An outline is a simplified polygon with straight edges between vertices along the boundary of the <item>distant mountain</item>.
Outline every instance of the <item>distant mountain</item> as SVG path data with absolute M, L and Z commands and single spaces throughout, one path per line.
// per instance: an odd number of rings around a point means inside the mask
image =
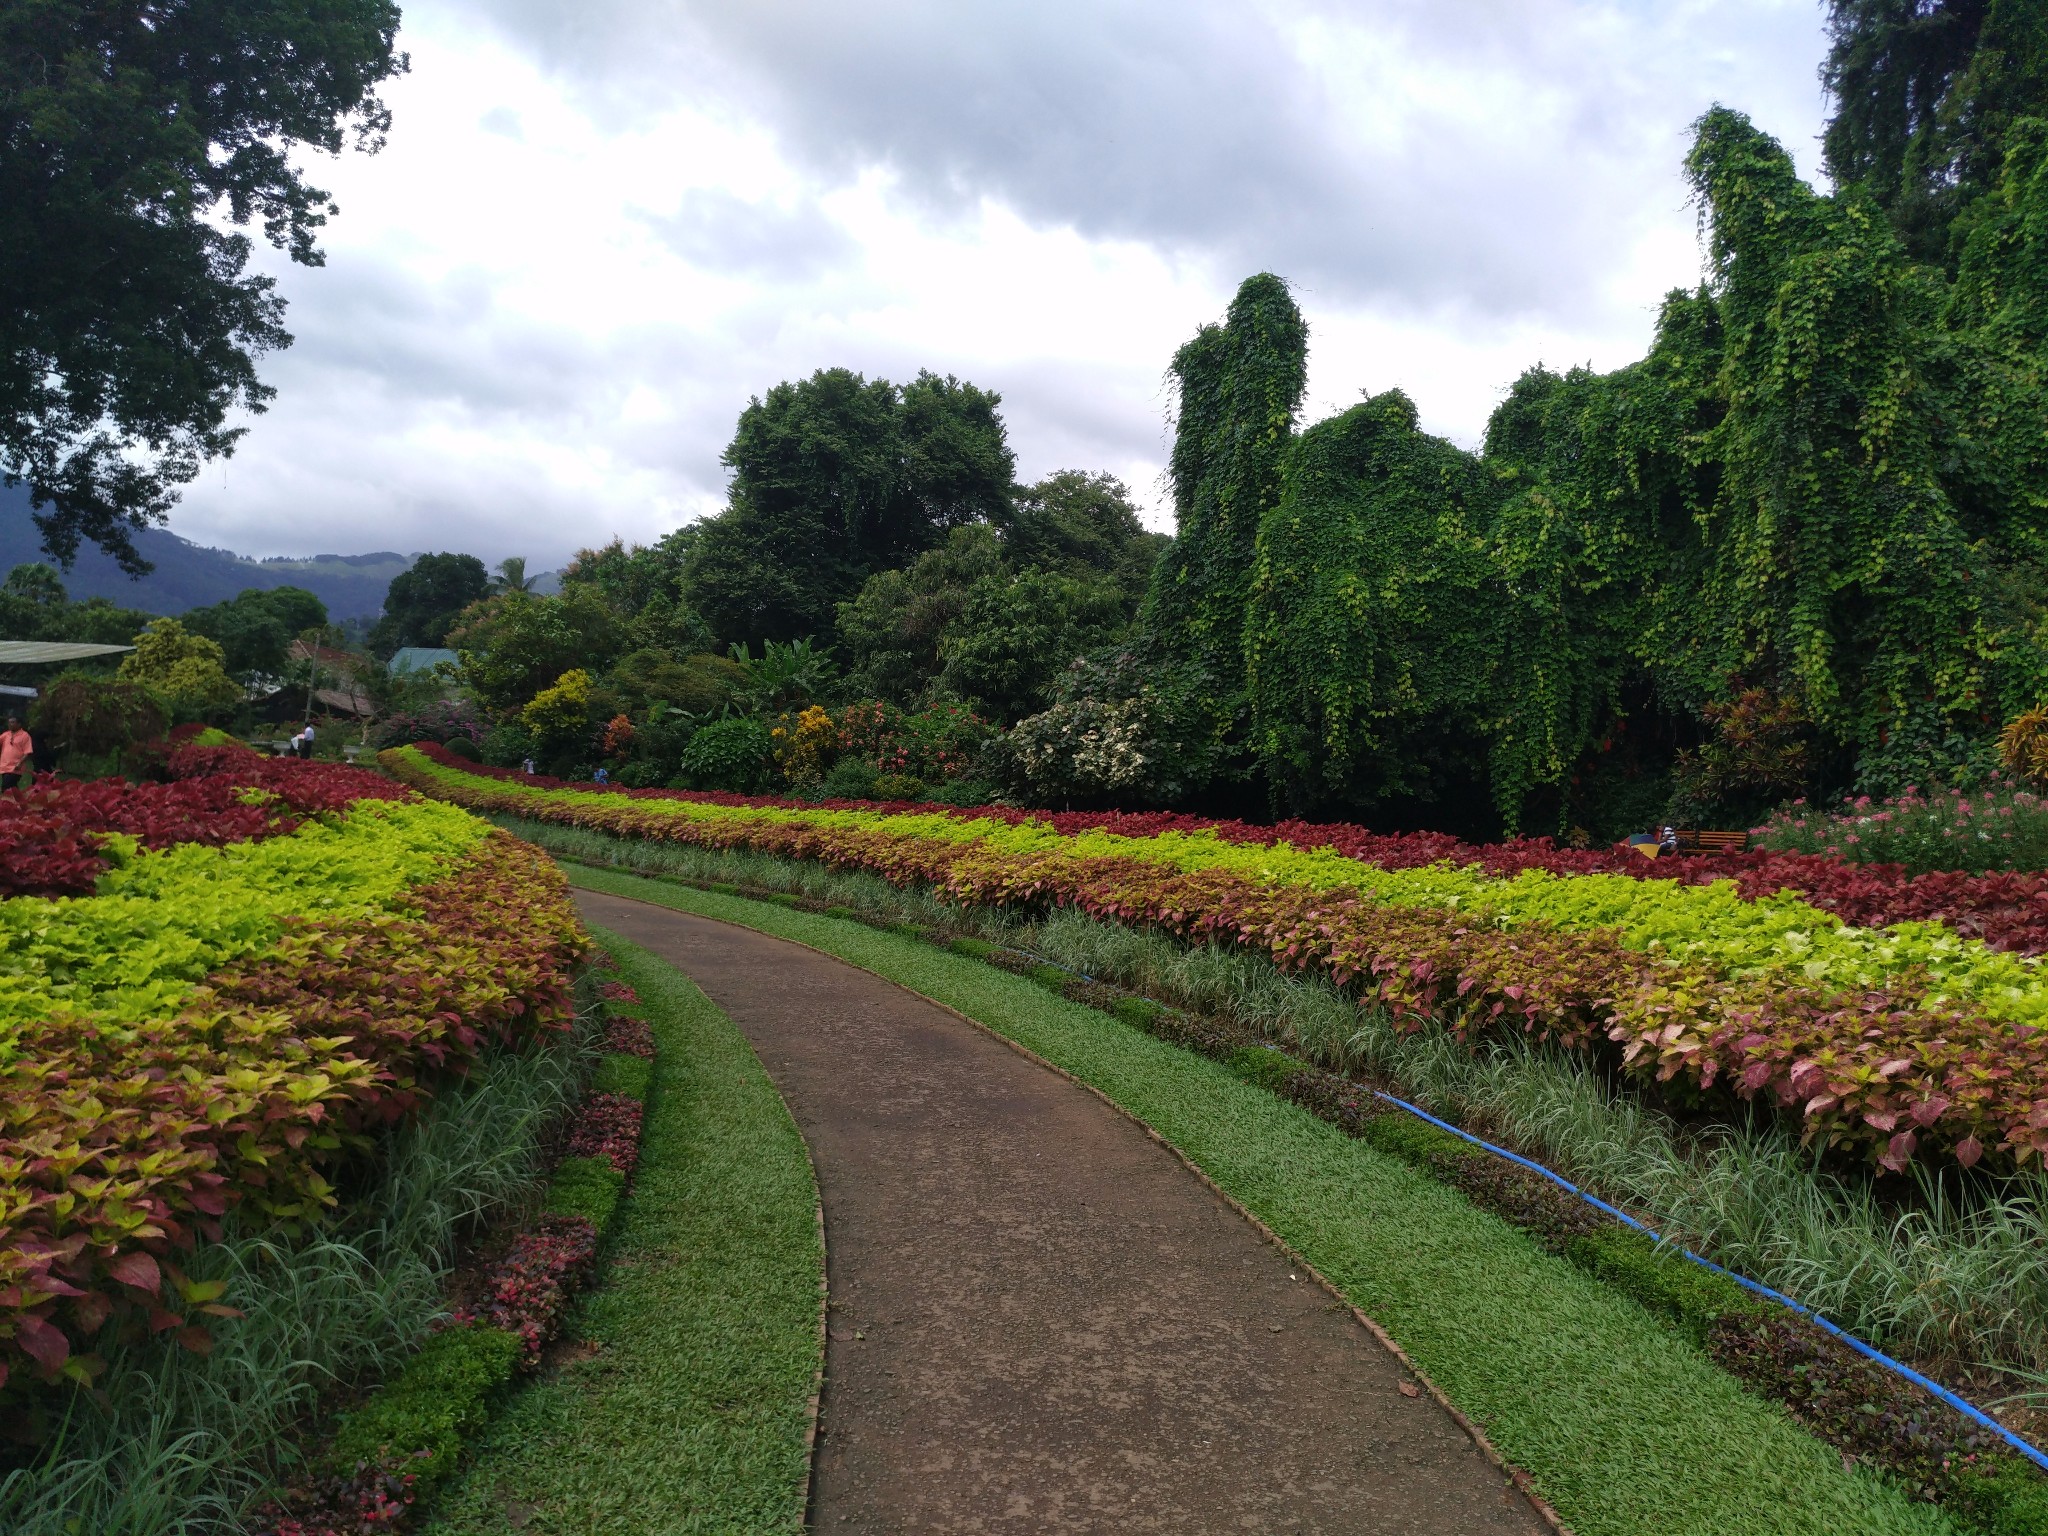
M 411 557 L 392 552 L 255 560 L 220 549 L 203 547 L 162 529 L 148 529 L 135 536 L 136 548 L 156 569 L 138 581 L 129 579 L 112 560 L 90 545 L 82 546 L 72 571 L 59 573 L 71 598 L 103 597 L 122 606 L 170 616 L 230 599 L 246 588 L 303 587 L 321 598 L 335 622 L 380 615 L 389 581 L 412 564 Z M 25 487 L 0 487 L 0 579 L 18 563 L 52 563 L 42 551 Z

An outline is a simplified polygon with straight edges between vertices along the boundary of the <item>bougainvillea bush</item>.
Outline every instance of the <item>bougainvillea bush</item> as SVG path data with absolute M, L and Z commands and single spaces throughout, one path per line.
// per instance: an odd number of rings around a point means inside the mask
M 411 750 L 386 755 L 398 776 L 458 803 L 629 836 L 766 852 L 870 871 L 901 885 L 927 885 L 958 901 L 1013 906 L 1058 904 L 1200 940 L 1256 946 L 1287 967 L 1313 967 L 1377 1000 L 1410 1028 L 1438 1019 L 1467 1036 L 1504 1028 L 1583 1049 L 1613 1043 L 1628 1070 L 1708 1097 L 1724 1093 L 1778 1104 L 1820 1142 L 1896 1170 L 1928 1148 L 1968 1165 L 1988 1156 L 2025 1164 L 2048 1147 L 2048 996 L 2034 960 L 1973 937 L 1970 877 L 1898 877 L 1812 855 L 1772 854 L 1654 864 L 1628 852 L 1572 853 L 1536 841 L 1476 850 L 1446 838 L 1381 838 L 1354 828 L 1243 828 L 1167 816 L 1028 817 L 1014 812 L 778 804 L 727 797 L 605 793 L 494 780 Z
M 495 1046 L 522 1048 L 565 1028 L 573 1015 L 569 979 L 584 942 L 558 872 L 538 853 L 450 806 L 421 799 L 362 769 L 265 760 L 243 749 L 198 747 L 172 754 L 169 785 L 95 783 L 0 797 L 0 846 L 21 878 L 0 909 L 0 1386 L 94 1378 L 96 1343 L 114 1333 L 169 1332 L 201 1352 L 235 1302 L 220 1283 L 188 1281 L 179 1260 L 196 1243 L 217 1236 L 228 1212 L 288 1237 L 309 1229 L 335 1202 L 337 1168 Z

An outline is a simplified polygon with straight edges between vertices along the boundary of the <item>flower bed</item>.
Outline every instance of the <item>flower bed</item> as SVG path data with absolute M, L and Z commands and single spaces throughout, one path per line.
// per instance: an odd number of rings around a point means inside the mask
M 1875 928 L 1910 922 L 1938 922 L 1991 948 L 2029 957 L 2048 953 L 2048 873 L 1999 870 L 1975 874 L 1941 870 L 1913 875 L 1900 863 L 1849 861 L 1817 852 L 1770 849 L 1652 861 L 1625 849 L 1562 849 L 1547 838 L 1521 838 L 1479 846 L 1442 833 L 1379 834 L 1354 825 L 1288 820 L 1265 826 L 1169 812 L 1036 812 L 1001 806 L 963 807 L 907 802 L 819 801 L 660 789 L 613 790 L 629 798 L 751 809 L 848 810 L 942 816 L 964 821 L 1043 825 L 1066 837 L 1096 831 L 1138 840 L 1169 834 L 1206 835 L 1231 845 L 1330 851 L 1389 872 L 1447 864 L 1502 881 L 1535 871 L 1563 876 L 1606 875 L 1664 885 L 1706 886 L 1729 881 L 1742 901 L 1756 902 L 1784 892 L 1848 925 Z M 589 790 L 588 785 L 463 762 L 430 743 L 412 749 L 435 764 L 475 777 L 494 778 L 531 789 Z
M 386 754 L 387 766 L 411 783 L 460 803 L 629 836 L 761 851 L 869 871 L 902 885 L 930 884 L 954 900 L 1001 905 L 1057 903 L 1203 940 L 1259 946 L 1288 967 L 1314 966 L 1375 994 L 1399 1020 L 1442 1019 L 1464 1032 L 1509 1025 L 1577 1047 L 1610 1038 L 1636 1072 L 1774 1101 L 1801 1117 L 1810 1135 L 1900 1169 L 1928 1142 L 1969 1165 L 1989 1151 L 2023 1162 L 2048 1146 L 2048 995 L 2033 964 L 1931 922 L 1860 928 L 1785 893 L 1748 900 L 1737 883 L 1691 884 L 1595 869 L 1573 875 L 1526 867 L 1507 879 L 1475 863 L 1380 864 L 1336 848 L 1229 841 L 1214 824 L 1191 832 L 1152 818 L 1103 818 L 1084 828 L 1053 818 L 737 803 L 734 797 L 657 797 L 537 786 L 463 772 L 411 749 Z
M 171 754 L 172 782 L 133 784 L 120 780 L 46 780 L 29 789 L 0 793 L 0 897 L 91 893 L 97 878 L 116 862 L 126 842 L 105 836 L 112 832 L 142 848 L 161 849 L 187 843 L 217 846 L 289 834 L 308 818 L 336 813 L 361 800 L 395 798 L 400 791 L 379 776 L 351 767 L 274 760 L 235 748 L 186 746 Z
M 400 1374 L 347 1416 L 309 1481 L 286 1491 L 260 1514 L 257 1528 L 268 1536 L 348 1536 L 404 1530 L 433 1489 L 452 1475 L 497 1395 L 518 1375 L 540 1365 L 545 1347 L 559 1334 L 576 1293 L 592 1280 L 596 1259 L 613 1223 L 619 1199 L 638 1164 L 645 1082 L 636 1094 L 592 1093 L 573 1114 L 567 1152 L 551 1180 L 549 1209 L 523 1228 L 484 1270 L 481 1300 L 454 1310 Z M 599 991 L 607 1017 L 604 1064 L 650 1064 L 656 1050 L 649 1024 L 620 1010 L 640 1002 L 630 986 L 610 980 Z M 593 1163 L 605 1198 L 591 1202 Z
M 55 792 L 82 857 L 100 861 L 95 894 L 63 899 L 16 895 L 0 903 L 0 1385 L 23 1366 L 42 1379 L 91 1380 L 101 1329 L 169 1331 L 203 1351 L 208 1318 L 232 1314 L 233 1296 L 182 1277 L 177 1254 L 217 1231 L 229 1208 L 288 1229 L 316 1218 L 336 1197 L 328 1177 L 339 1161 L 494 1044 L 518 1046 L 567 1025 L 570 972 L 584 944 L 559 873 L 533 850 L 449 808 L 395 795 L 390 784 L 362 771 L 265 761 L 243 751 L 190 748 L 172 786 L 91 785 Z

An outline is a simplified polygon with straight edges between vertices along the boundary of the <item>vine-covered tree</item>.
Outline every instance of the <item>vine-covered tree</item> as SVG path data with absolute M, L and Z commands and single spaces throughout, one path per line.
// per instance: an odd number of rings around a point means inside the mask
M 1298 810 L 1328 803 L 1370 805 L 1401 796 L 1429 796 L 1449 780 L 1473 780 L 1472 746 L 1483 741 L 1501 647 L 1501 608 L 1487 543 L 1497 484 L 1472 454 L 1419 430 L 1414 405 L 1394 389 L 1304 431 L 1286 456 L 1280 497 L 1259 528 L 1245 637 L 1253 748 L 1280 802 Z
M 2002 722 L 2048 693 L 2048 122 L 2020 116 L 2003 125 L 1998 173 L 1959 222 L 1955 277 L 1917 259 L 1862 186 L 1823 196 L 1801 182 L 1784 150 L 1737 112 L 1717 108 L 1700 119 L 1686 168 L 1706 229 L 1709 282 L 1667 297 L 1649 356 L 1611 374 L 1529 372 L 1492 417 L 1482 457 L 1420 432 L 1412 404 L 1393 391 L 1301 433 L 1228 404 L 1275 375 L 1234 365 L 1229 327 L 1204 332 L 1176 359 L 1185 392 L 1175 463 L 1185 536 L 1159 574 L 1146 615 L 1149 645 L 1230 667 L 1230 592 L 1238 590 L 1244 652 L 1217 688 L 1249 699 L 1248 747 L 1279 805 L 1384 812 L 1391 803 L 1482 780 L 1503 822 L 1606 823 L 1591 802 L 1633 774 L 1629 814 L 1656 815 L 1673 785 L 1736 816 L 1806 773 L 1817 786 L 1886 791 L 1969 775 Z M 1225 504 L 1261 506 L 1253 564 L 1241 587 Z
M 393 46 L 400 13 L 391 0 L 181 0 L 138 6 L 98 0 L 41 0 L 0 6 L 0 477 L 28 484 L 46 549 L 67 567 L 83 540 L 99 545 L 133 574 L 149 569 L 133 548 L 132 533 L 159 521 L 205 460 L 229 453 L 243 429 L 226 425 L 234 409 L 260 411 L 273 392 L 257 378 L 256 357 L 289 343 L 273 278 L 247 272 L 253 242 L 240 228 L 259 220 L 268 239 L 303 265 L 321 262 L 314 236 L 334 206 L 291 162 L 298 147 L 376 149 L 390 122 L 376 88 L 407 66 Z
M 1281 497 L 1281 473 L 1306 381 L 1307 326 L 1284 281 L 1272 274 L 1258 274 L 1242 283 L 1221 325 L 1206 325 L 1176 353 L 1171 369 L 1178 391 L 1176 434 L 1169 467 L 1178 535 L 1155 569 L 1145 611 L 1145 625 L 1164 650 L 1206 671 L 1220 691 L 1215 703 L 1219 720 L 1233 714 L 1243 696 L 1244 634 L 1255 545 L 1261 521 Z

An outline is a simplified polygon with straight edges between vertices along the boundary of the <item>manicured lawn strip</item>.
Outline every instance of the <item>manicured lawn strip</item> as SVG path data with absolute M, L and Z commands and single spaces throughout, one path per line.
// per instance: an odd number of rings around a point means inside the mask
M 516 1505 L 529 1512 L 530 1530 L 618 1535 L 801 1530 L 807 1475 L 808 1408 L 820 1359 L 819 1290 L 823 1259 L 816 1228 L 816 1188 L 802 1138 L 744 1038 L 685 976 L 602 929 L 596 931 L 645 1005 L 659 1048 L 633 1192 L 625 1203 L 602 1284 L 589 1294 L 570 1331 L 598 1352 L 563 1366 L 516 1394 L 483 1435 L 475 1462 L 448 1491 L 427 1531 L 503 1533 Z
M 1158 1130 L 1384 1325 L 1463 1410 L 1483 1424 L 1505 1455 L 1526 1469 L 1579 1536 L 1674 1532 L 1937 1532 L 1955 1529 L 1939 1510 L 1913 1504 L 1800 1430 L 1776 1407 L 1751 1397 L 1641 1309 L 1428 1177 L 1236 1079 L 1229 1071 L 988 966 L 848 922 L 599 870 L 571 867 L 572 883 L 741 924 L 833 953 L 976 1019 L 1089 1082 Z

